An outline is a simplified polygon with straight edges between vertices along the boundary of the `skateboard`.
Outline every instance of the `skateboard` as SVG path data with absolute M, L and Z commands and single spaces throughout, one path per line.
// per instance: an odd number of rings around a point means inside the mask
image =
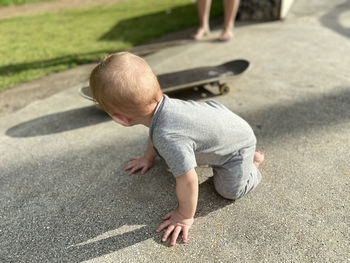
M 247 60 L 239 59 L 241 60 L 233 60 L 217 66 L 212 66 L 200 67 L 186 70 L 158 75 L 158 79 L 161 89 L 165 92 L 170 92 L 176 90 L 198 87 L 203 87 L 207 85 L 213 86 L 217 86 L 219 90 L 219 93 L 223 95 L 229 93 L 230 87 L 226 82 L 231 78 L 241 74 L 247 70 L 250 64 Z
M 233 60 L 226 63 L 215 66 L 200 67 L 181 71 L 168 73 L 159 75 L 157 77 L 161 88 L 165 93 L 177 90 L 199 87 L 203 87 L 207 85 L 214 86 L 218 87 L 219 93 L 223 95 L 229 93 L 230 87 L 226 82 L 231 78 L 237 76 L 241 74 L 247 70 L 250 64 L 247 60 L 239 59 L 241 60 Z M 78 90 L 81 96 L 89 100 L 93 100 L 90 92 L 89 87 L 83 87 Z

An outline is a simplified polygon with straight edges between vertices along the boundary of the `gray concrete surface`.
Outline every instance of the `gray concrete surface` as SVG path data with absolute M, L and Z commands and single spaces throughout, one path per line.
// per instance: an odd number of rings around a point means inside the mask
M 232 59 L 244 58 L 251 61 L 252 67 L 247 73 L 231 82 L 232 92 L 224 97 L 206 93 L 244 117 L 254 127 L 258 140 L 258 148 L 265 152 L 266 160 L 262 167 L 263 179 L 259 187 L 249 195 L 234 203 L 224 200 L 215 193 L 210 177 L 210 170 L 198 169 L 200 180 L 200 192 L 197 218 L 191 231 L 189 243 L 171 247 L 160 242 L 161 235 L 154 232 L 162 215 L 175 206 L 174 180 L 163 162 L 159 160 L 151 171 L 145 175 L 126 175 L 121 168 L 129 157 L 142 154 L 146 144 L 147 129 L 143 127 L 124 128 L 113 124 L 106 116 L 77 94 L 77 88 L 87 84 L 82 82 L 0 118 L 0 262 L 7 262 L 350 262 L 350 166 L 349 162 L 350 136 L 350 2 L 342 0 L 329 1 L 297 0 L 294 4 L 286 21 L 252 24 L 239 24 L 235 31 L 235 40 L 225 43 L 212 41 L 221 31 L 214 31 L 209 39 L 198 42 L 184 41 L 151 52 L 145 57 L 158 74 L 187 68 L 220 63 Z M 186 97 L 196 94 L 181 94 Z

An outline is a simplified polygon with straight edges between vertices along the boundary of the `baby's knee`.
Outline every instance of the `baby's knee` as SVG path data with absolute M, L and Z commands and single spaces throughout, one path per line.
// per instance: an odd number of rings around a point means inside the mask
M 214 181 L 214 185 L 215 189 L 219 195 L 220 194 L 223 197 L 227 199 L 234 200 L 236 200 L 242 197 L 240 189 L 240 187 L 235 187 L 227 185 L 221 185 L 215 182 Z
M 259 173 L 260 174 L 256 178 L 251 176 L 248 180 L 244 181 L 240 181 L 233 183 L 232 181 L 229 183 L 224 183 L 217 180 L 214 180 L 214 185 L 217 192 L 223 197 L 227 199 L 236 200 L 242 197 L 252 191 L 259 183 L 261 179 L 261 174 Z

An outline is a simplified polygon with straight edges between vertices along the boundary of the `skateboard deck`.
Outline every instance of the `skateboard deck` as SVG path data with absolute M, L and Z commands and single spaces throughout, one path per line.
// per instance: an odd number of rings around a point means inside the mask
M 201 67 L 175 72 L 163 74 L 157 76 L 161 89 L 165 92 L 169 92 L 182 89 L 197 87 L 201 87 L 206 85 L 217 86 L 219 89 L 220 94 L 226 94 L 230 91 L 230 87 L 226 82 L 231 78 L 237 76 L 241 74 L 247 70 L 250 64 L 247 60 L 239 59 L 241 60 L 235 60 L 219 65 L 215 66 L 211 66 Z M 79 92 L 81 96 L 89 100 L 93 100 L 88 86 L 87 87 L 79 88 Z
M 230 88 L 227 82 L 230 78 L 234 77 L 241 74 L 247 70 L 250 63 L 246 60 L 241 59 L 227 62 L 223 64 L 215 66 L 210 66 L 202 67 L 158 75 L 158 80 L 163 91 L 166 92 L 188 88 L 204 86 L 208 84 L 213 86 L 214 85 L 218 87 L 220 94 L 225 94 L 229 92 Z

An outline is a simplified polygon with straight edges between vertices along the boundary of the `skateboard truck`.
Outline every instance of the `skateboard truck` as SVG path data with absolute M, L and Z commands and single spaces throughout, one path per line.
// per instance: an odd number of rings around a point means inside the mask
M 229 93 L 230 91 L 230 86 L 226 83 L 221 83 L 223 84 L 219 84 L 219 91 L 221 95 L 224 95 Z

